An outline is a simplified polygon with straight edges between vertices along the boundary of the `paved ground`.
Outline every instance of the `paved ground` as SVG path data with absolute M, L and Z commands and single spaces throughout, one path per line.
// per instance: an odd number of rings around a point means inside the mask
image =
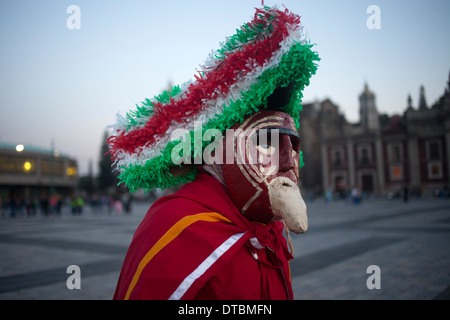
M 291 264 L 294 291 L 296 299 L 450 299 L 450 199 L 428 198 L 419 200 L 413 199 L 406 203 L 396 200 L 375 199 L 366 201 L 357 206 L 343 201 L 335 201 L 327 205 L 321 200 L 307 202 L 310 228 L 305 235 L 292 235 L 296 258 Z M 134 231 L 150 204 L 135 205 L 132 214 L 124 215 L 108 214 L 104 212 L 94 213 L 87 208 L 82 216 L 74 216 L 64 211 L 63 216 L 0 218 L 0 299 L 111 299 L 113 294 L 123 259 Z M 66 273 L 68 265 L 78 265 L 81 270 L 81 289 L 68 290 L 66 281 L 70 274 Z M 379 281 L 368 281 L 380 284 L 380 289 L 368 289 L 367 280 L 377 275 Z M 380 271 L 367 273 L 367 268 L 372 265 L 377 265 Z
M 404 203 L 399 200 L 377 200 L 367 201 L 357 206 L 343 202 L 334 202 L 326 206 L 321 202 L 308 203 L 310 222 L 310 228 L 307 233 L 294 238 L 296 258 L 292 264 L 293 287 L 296 299 L 450 299 L 450 200 L 434 199 L 415 200 Z M 379 267 L 381 289 L 368 290 L 366 282 L 373 272 L 367 273 L 367 268 L 373 264 Z

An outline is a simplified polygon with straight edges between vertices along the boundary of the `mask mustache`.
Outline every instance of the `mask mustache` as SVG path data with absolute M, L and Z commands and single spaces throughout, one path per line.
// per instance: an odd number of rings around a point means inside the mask
M 277 218 L 283 219 L 290 231 L 298 234 L 306 232 L 308 228 L 307 209 L 298 187 L 293 181 L 285 177 L 277 177 L 270 182 L 268 186 L 268 192 L 273 214 Z

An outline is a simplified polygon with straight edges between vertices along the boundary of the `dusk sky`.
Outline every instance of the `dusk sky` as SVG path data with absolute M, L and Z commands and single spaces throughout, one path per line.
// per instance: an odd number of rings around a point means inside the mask
M 108 125 L 114 124 L 116 112 L 123 115 L 146 98 L 150 98 L 168 88 L 168 84 L 181 84 L 192 78 L 211 50 L 216 50 L 225 38 L 234 34 L 236 29 L 253 18 L 255 7 L 261 7 L 261 0 L 119 1 L 93 0 L 12 1 L 0 0 L 0 142 L 31 144 L 49 149 L 52 139 L 59 150 L 78 160 L 80 175 L 87 174 L 89 159 L 93 162 L 94 174 L 98 169 L 98 162 L 103 135 Z M 298 0 L 266 1 L 264 5 L 284 7 L 300 15 L 305 34 L 321 57 L 317 74 L 311 78 L 311 84 L 304 92 L 304 103 L 330 98 L 337 105 L 350 122 L 358 122 L 359 97 L 366 81 L 375 95 L 379 113 L 402 114 L 406 107 L 408 93 L 412 95 L 413 105 L 417 107 L 420 85 L 424 85 L 428 105 L 432 104 L 442 95 L 447 84 L 450 68 L 450 0 L 320 0 L 314 1 Z M 72 15 L 67 13 L 69 5 L 77 5 L 80 10 L 80 29 L 69 29 L 65 21 Z M 379 23 L 380 29 L 369 29 L 366 23 L 372 14 L 366 11 L 371 4 L 380 8 Z

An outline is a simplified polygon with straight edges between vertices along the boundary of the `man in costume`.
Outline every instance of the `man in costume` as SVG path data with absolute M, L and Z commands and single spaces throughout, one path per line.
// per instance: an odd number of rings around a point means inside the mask
M 298 187 L 299 167 L 303 164 L 298 133 L 301 92 L 317 69 L 318 55 L 311 50 L 312 45 L 301 39 L 300 17 L 286 10 L 282 12 L 276 8 L 265 7 L 256 10 L 253 20 L 244 25 L 215 52 L 207 60 L 200 75 L 196 79 L 145 102 L 125 117 L 119 117 L 108 142 L 122 181 L 132 191 L 138 188 L 164 188 L 187 183 L 174 194 L 159 199 L 151 207 L 135 233 L 125 259 L 113 299 L 293 299 L 289 266 L 288 261 L 293 258 L 283 234 L 283 228 L 289 240 L 289 230 L 300 234 L 307 230 L 306 208 Z M 180 131 L 186 133 L 183 137 L 176 137 Z M 211 130 L 216 138 L 212 143 Z M 202 123 L 199 129 L 193 125 Z

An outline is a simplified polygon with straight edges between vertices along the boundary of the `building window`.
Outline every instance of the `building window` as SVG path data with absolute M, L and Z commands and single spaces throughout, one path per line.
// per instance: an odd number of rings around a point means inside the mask
M 441 159 L 442 155 L 441 145 L 440 140 L 427 140 L 426 143 L 427 159 L 432 160 Z
M 77 170 L 76 166 L 68 166 L 66 170 L 66 174 L 70 177 L 76 177 L 77 175 Z
M 4 155 L 6 156 L 0 156 L 0 173 L 13 174 L 17 174 L 26 173 L 24 174 L 36 173 L 36 163 L 35 159 L 26 158 L 10 156 Z
M 335 151 L 334 156 L 334 166 L 337 167 L 341 167 L 342 165 L 342 161 L 341 152 L 339 151 Z
M 343 147 L 336 147 L 331 149 L 331 154 L 332 160 L 331 158 L 333 168 L 342 168 L 344 165 L 344 151 Z
M 361 150 L 361 163 L 364 164 L 369 164 L 369 162 L 368 149 L 365 148 Z
M 395 143 L 397 144 L 389 144 L 388 147 L 388 156 L 389 162 L 400 162 L 403 160 L 402 153 L 402 145 L 399 143 Z
M 403 173 L 403 166 L 401 165 L 392 164 L 394 165 L 390 165 L 390 180 L 393 181 L 399 181 L 403 180 L 404 176 Z
M 58 176 L 62 176 L 64 173 L 63 163 L 61 161 L 57 160 L 43 160 L 42 163 L 42 173 L 43 175 Z
M 428 178 L 431 179 L 441 179 L 443 178 L 442 163 L 439 161 L 440 162 L 434 161 L 428 163 Z
M 372 151 L 370 145 L 360 145 L 362 146 L 358 146 L 358 161 L 359 165 L 366 166 L 372 164 Z

